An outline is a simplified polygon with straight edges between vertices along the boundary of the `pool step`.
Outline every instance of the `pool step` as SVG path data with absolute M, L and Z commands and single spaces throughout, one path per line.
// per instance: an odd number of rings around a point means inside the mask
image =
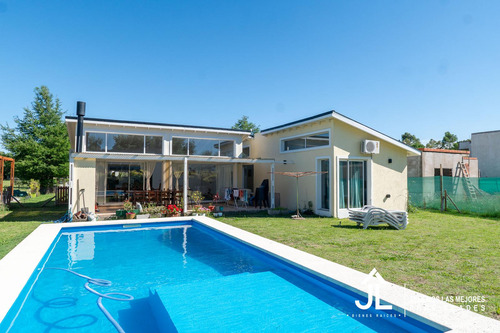
M 160 327 L 160 332 L 171 332 L 173 326 L 178 332 L 236 331 L 276 330 L 285 331 L 330 330 L 342 331 L 342 327 L 349 330 L 359 328 L 363 331 L 362 325 L 339 310 L 329 305 L 293 284 L 271 272 L 252 273 L 240 274 L 180 285 L 166 285 L 156 288 L 151 294 L 150 300 L 154 300 L 150 304 L 159 326 L 164 326 L 165 330 Z
M 152 309 L 149 298 L 141 298 L 130 301 L 130 308 L 118 311 L 118 322 L 125 332 L 130 333 L 159 333 L 161 332 L 155 318 L 152 313 Z

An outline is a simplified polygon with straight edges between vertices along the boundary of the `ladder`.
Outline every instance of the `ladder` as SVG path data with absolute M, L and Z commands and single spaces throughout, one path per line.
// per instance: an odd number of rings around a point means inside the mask
M 477 193 L 476 189 L 472 184 L 470 181 L 470 177 L 468 167 L 463 161 L 457 163 L 457 169 L 460 169 L 462 177 L 463 177 L 465 182 L 465 186 L 464 186 L 466 190 L 467 196 L 473 200 L 477 200 Z

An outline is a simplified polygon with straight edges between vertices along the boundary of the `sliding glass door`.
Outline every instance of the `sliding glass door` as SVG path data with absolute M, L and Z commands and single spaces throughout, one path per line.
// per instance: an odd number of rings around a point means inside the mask
M 360 208 L 367 204 L 368 199 L 367 196 L 367 161 L 343 160 L 339 160 L 339 209 L 343 209 Z

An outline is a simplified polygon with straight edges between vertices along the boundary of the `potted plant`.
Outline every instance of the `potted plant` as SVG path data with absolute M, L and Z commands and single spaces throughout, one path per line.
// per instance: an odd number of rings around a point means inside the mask
M 133 204 L 128 200 L 127 199 L 124 203 L 124 209 L 126 212 L 125 216 L 127 220 L 128 219 L 134 219 L 136 215 L 136 213 L 133 208 Z
M 157 218 L 161 217 L 163 212 L 165 208 L 164 206 L 158 206 L 154 203 L 150 203 L 144 208 L 143 213 L 148 214 L 150 218 Z
M 182 211 L 182 209 L 181 209 L 175 205 L 171 204 L 166 207 L 165 212 L 167 217 L 173 217 L 180 216 L 180 214 Z

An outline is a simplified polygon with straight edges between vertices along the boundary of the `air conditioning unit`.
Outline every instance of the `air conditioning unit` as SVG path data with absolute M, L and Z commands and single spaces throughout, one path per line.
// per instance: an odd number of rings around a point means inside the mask
M 361 149 L 362 153 L 369 154 L 379 154 L 380 150 L 380 143 L 379 141 L 369 140 L 363 140 L 362 143 Z

